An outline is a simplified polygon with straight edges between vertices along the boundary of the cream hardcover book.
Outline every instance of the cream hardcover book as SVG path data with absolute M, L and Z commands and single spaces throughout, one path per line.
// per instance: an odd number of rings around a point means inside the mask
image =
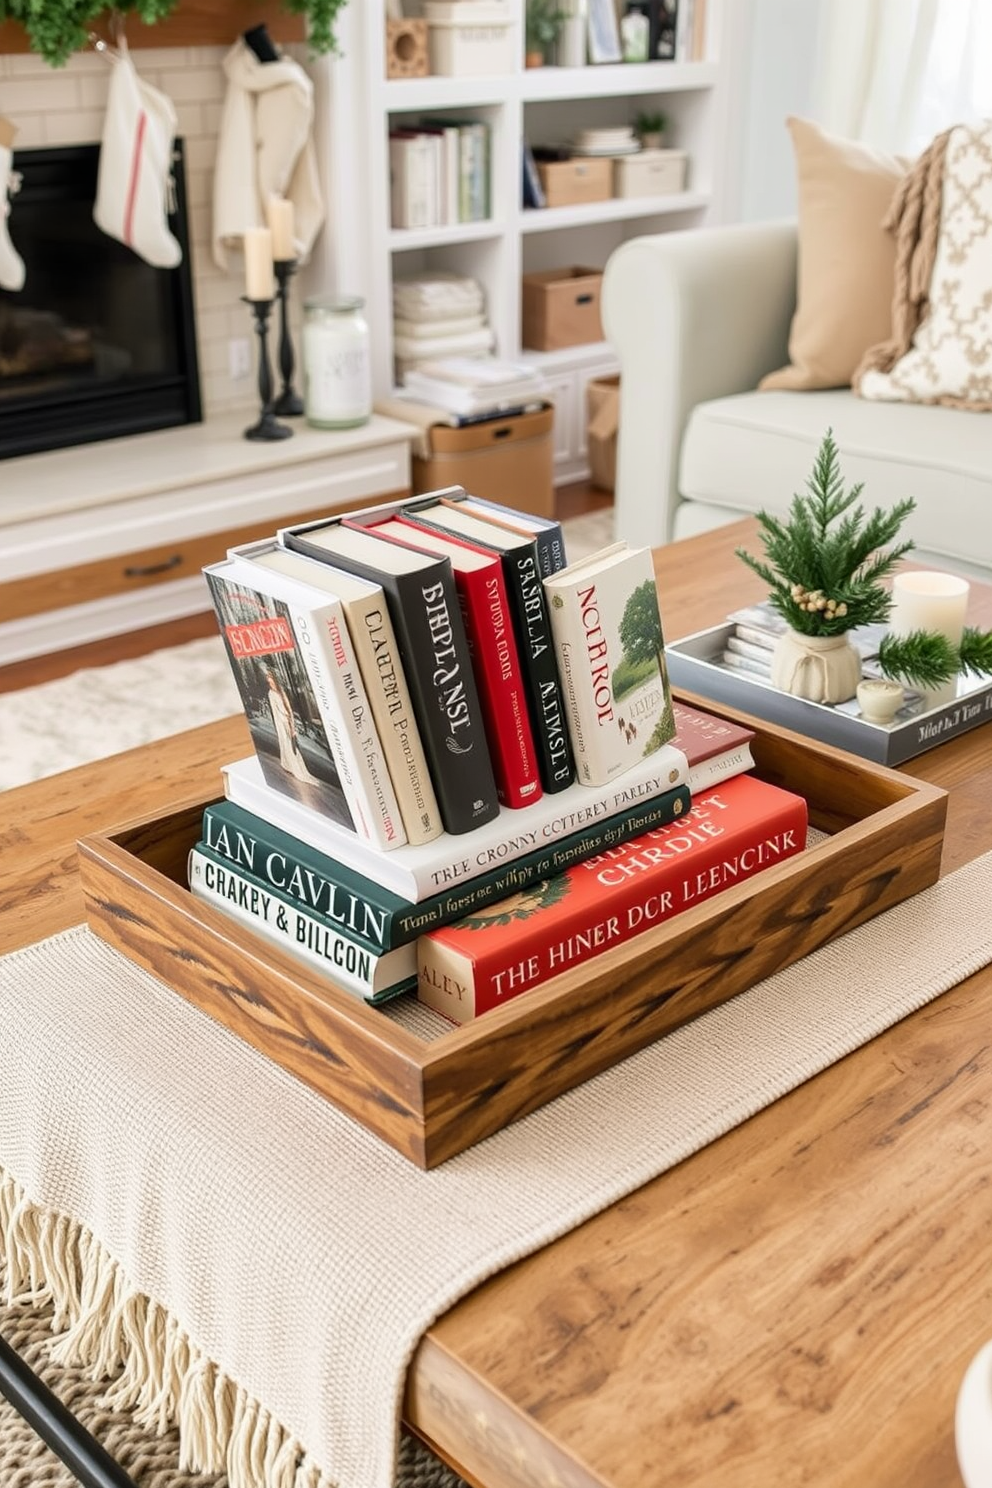
M 545 578 L 544 584 L 578 778 L 585 785 L 602 787 L 665 745 L 676 733 L 664 655 L 664 641 L 652 558 L 649 548 L 632 548 L 620 541 Z

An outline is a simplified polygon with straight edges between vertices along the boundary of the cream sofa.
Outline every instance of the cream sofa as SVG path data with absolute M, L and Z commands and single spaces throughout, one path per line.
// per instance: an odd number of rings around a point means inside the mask
M 885 506 L 902 497 L 913 496 L 918 506 L 906 526 L 922 560 L 992 581 L 992 415 L 931 406 L 869 402 L 844 389 L 816 392 L 757 392 L 759 378 L 788 361 L 787 342 L 795 304 L 797 235 L 795 224 L 778 222 L 676 232 L 630 240 L 614 252 L 605 266 L 602 300 L 604 328 L 621 365 L 620 427 L 615 502 L 617 537 L 657 546 L 726 523 L 762 508 L 783 514 L 794 492 L 803 490 L 824 431 L 833 429 L 845 482 L 864 481 L 863 504 Z

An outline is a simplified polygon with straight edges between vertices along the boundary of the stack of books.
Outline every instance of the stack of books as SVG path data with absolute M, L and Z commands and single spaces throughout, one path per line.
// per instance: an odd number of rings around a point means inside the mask
M 773 858 L 773 848 L 759 847 L 754 805 L 714 799 L 751 765 L 749 731 L 672 702 L 663 659 L 660 617 L 649 552 L 619 544 L 569 568 L 559 523 L 479 500 L 456 488 L 283 530 L 269 539 L 236 548 L 205 573 L 251 733 L 255 754 L 223 768 L 225 798 L 207 808 L 188 869 L 191 890 L 373 1004 L 412 991 L 458 1022 L 568 964 L 555 954 L 522 980 L 504 969 L 502 990 L 451 1002 L 442 931 L 517 923 L 550 901 L 572 905 L 571 876 L 588 863 L 615 863 L 614 874 L 630 882 L 629 934 L 682 907 L 672 896 L 649 914 L 640 889 L 658 895 L 651 872 L 661 831 L 685 823 L 667 856 L 719 839 L 738 816 L 755 862 L 744 864 L 744 837 L 736 837 L 739 878 Z M 613 941 L 586 924 L 595 893 L 566 933 L 589 955 Z M 716 890 L 719 874 L 708 859 L 698 870 L 697 900 Z M 769 835 L 780 802 L 761 795 Z M 517 945 L 517 928 L 500 937 L 504 955 Z
M 406 371 L 400 397 L 406 397 L 422 405 L 432 405 L 466 422 L 495 417 L 505 417 L 542 406 L 546 392 L 544 380 L 537 371 L 523 364 L 502 361 L 492 357 L 452 357 L 426 361 Z
M 481 284 L 475 278 L 438 271 L 396 280 L 393 287 L 393 326 L 396 381 L 402 385 L 407 373 L 424 362 L 447 356 L 483 357 L 493 349 L 495 336 L 488 322 L 484 293 Z
M 430 228 L 486 220 L 491 216 L 490 128 L 483 120 L 440 118 L 426 118 L 411 126 L 393 127 L 389 135 L 391 227 L 402 229 Z

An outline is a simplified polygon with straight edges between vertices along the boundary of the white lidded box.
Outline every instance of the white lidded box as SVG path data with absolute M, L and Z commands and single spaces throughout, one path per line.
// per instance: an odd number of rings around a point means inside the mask
M 509 5 L 503 0 L 424 0 L 424 16 L 427 21 L 430 70 L 434 76 L 474 76 L 510 73 L 514 68 L 513 23 Z
M 613 193 L 615 197 L 628 198 L 678 193 L 685 189 L 687 165 L 687 155 L 685 151 L 665 149 L 647 149 L 628 156 L 615 158 L 613 162 Z

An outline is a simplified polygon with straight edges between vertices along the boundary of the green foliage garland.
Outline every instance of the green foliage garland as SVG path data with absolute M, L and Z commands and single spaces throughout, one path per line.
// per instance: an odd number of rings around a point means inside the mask
M 886 549 L 915 505 L 911 499 L 897 503 L 888 512 L 877 509 L 867 516 L 858 502 L 864 484 L 858 483 L 845 492 L 838 465 L 838 451 L 829 429 L 821 444 L 813 470 L 807 481 L 807 495 L 794 494 L 787 519 L 783 522 L 763 511 L 758 513 L 766 562 L 738 548 L 737 554 L 769 587 L 769 602 L 795 632 L 811 636 L 836 636 L 863 625 L 888 621 L 892 598 L 880 581 L 914 545 L 910 539 Z
M 63 66 L 72 54 L 86 47 L 95 22 L 111 8 L 136 16 L 146 25 L 154 25 L 170 16 L 180 0 L 121 0 L 113 7 L 108 7 L 106 0 L 0 0 L 0 21 L 13 20 L 22 25 L 27 33 L 31 48 L 53 67 Z M 314 54 L 337 52 L 334 22 L 348 0 L 281 0 L 281 4 L 292 13 L 305 16 L 308 22 L 308 40 Z
M 960 644 L 956 647 L 941 633 L 916 630 L 904 636 L 886 635 L 880 643 L 878 657 L 880 668 L 885 676 L 920 688 L 937 688 L 965 670 L 982 675 L 992 675 L 992 632 L 983 632 L 971 627 L 965 627 Z

